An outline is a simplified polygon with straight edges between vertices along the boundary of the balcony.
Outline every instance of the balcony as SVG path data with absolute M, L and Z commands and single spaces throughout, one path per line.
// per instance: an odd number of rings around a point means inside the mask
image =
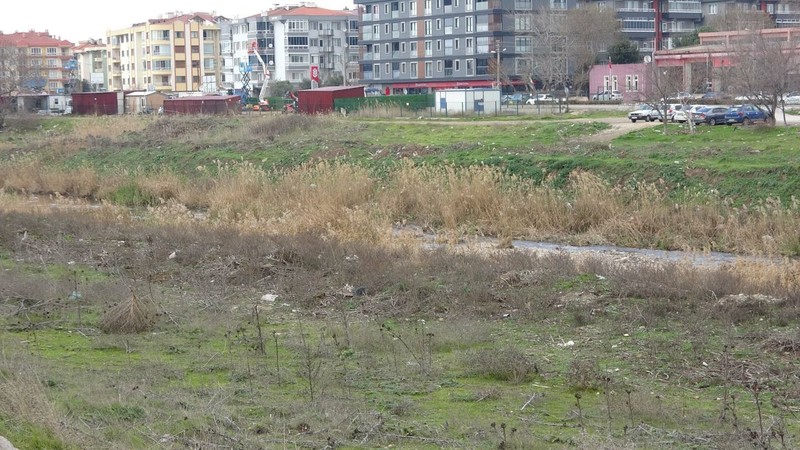
M 668 6 L 668 12 L 673 13 L 702 13 L 702 7 L 700 1 L 672 1 L 665 4 Z
M 333 29 L 322 29 L 324 30 L 319 30 L 319 36 L 332 36 L 333 34 Z

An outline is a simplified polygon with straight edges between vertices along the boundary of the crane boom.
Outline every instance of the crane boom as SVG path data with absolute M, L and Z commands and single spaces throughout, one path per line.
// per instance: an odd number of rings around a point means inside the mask
M 261 88 L 259 95 L 259 102 L 264 102 L 267 97 L 268 81 L 271 75 L 266 63 L 258 52 L 257 43 L 256 41 L 253 41 L 251 45 L 250 51 L 255 54 L 255 55 L 262 67 L 264 75 L 264 81 Z

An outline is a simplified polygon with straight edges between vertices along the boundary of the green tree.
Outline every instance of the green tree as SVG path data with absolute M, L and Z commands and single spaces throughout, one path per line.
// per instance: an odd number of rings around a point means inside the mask
M 608 55 L 612 63 L 619 64 L 639 63 L 642 59 L 640 52 L 633 42 L 626 38 L 617 41 L 608 48 Z
M 299 82 L 298 89 L 311 89 L 311 80 L 309 79 L 303 79 L 300 83 Z
M 294 90 L 294 87 L 291 82 L 284 80 L 280 81 L 277 81 L 270 84 L 270 96 L 275 97 L 283 97 L 286 93 L 288 91 Z
M 680 35 L 673 39 L 673 48 L 678 48 L 699 45 L 699 33 L 697 29 L 693 32 L 689 33 Z
M 344 81 L 342 75 L 337 73 L 334 73 L 329 76 L 325 77 L 322 81 L 322 86 L 340 86 L 344 85 Z

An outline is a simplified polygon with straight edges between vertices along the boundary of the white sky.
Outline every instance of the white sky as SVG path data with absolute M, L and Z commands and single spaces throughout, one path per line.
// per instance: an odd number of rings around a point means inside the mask
M 231 18 L 249 16 L 271 8 L 275 4 L 296 4 L 300 1 L 268 0 L 264 2 L 219 0 L 149 0 L 107 1 L 87 0 L 75 2 L 60 0 L 41 0 L 29 2 L 24 0 L 3 0 L 0 9 L 0 31 L 7 33 L 18 31 L 48 31 L 54 36 L 74 42 L 91 38 L 105 38 L 106 31 L 125 27 L 157 17 L 171 11 L 192 12 L 213 12 Z M 312 0 L 318 7 L 332 9 L 354 8 L 352 0 Z

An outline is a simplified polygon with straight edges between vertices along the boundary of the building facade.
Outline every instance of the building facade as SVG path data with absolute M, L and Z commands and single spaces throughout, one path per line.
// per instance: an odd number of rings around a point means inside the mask
M 487 87 L 497 83 L 498 64 L 502 73 L 515 75 L 518 55 L 515 38 L 515 12 L 527 7 L 530 12 L 533 3 L 515 0 L 355 0 L 361 7 L 361 42 L 363 51 L 360 59 L 363 83 L 382 89 L 386 87 L 399 91 L 412 92 L 423 90 L 462 87 Z
M 140 90 L 179 92 L 193 91 L 217 92 L 222 78 L 220 49 L 221 37 L 220 29 L 216 22 L 218 18 L 203 12 L 184 14 L 177 12 L 123 29 L 107 32 L 109 91 Z
M 74 58 L 77 62 L 77 71 L 79 80 L 84 84 L 88 84 L 89 90 L 97 92 L 108 90 L 108 71 L 107 48 L 102 39 L 90 39 L 81 42 L 72 49 Z
M 72 48 L 74 43 L 51 36 L 48 32 L 27 31 L 8 34 L 0 33 L 0 46 L 7 52 L 16 52 L 17 58 L 14 59 L 13 67 L 3 67 L 4 72 L 15 72 L 20 81 L 15 88 L 20 93 L 34 93 L 63 94 L 68 92 L 72 80 L 71 73 L 73 69 Z
M 277 8 L 241 19 L 220 22 L 223 36 L 222 53 L 224 71 L 223 76 L 225 86 L 229 89 L 237 90 L 242 88 L 242 78 L 246 70 L 252 88 L 258 91 L 265 81 L 289 81 L 295 84 L 310 78 L 311 67 L 317 67 L 322 81 L 334 76 L 340 76 L 347 85 L 360 82 L 358 30 L 358 11 L 330 10 L 305 4 L 301 6 Z

